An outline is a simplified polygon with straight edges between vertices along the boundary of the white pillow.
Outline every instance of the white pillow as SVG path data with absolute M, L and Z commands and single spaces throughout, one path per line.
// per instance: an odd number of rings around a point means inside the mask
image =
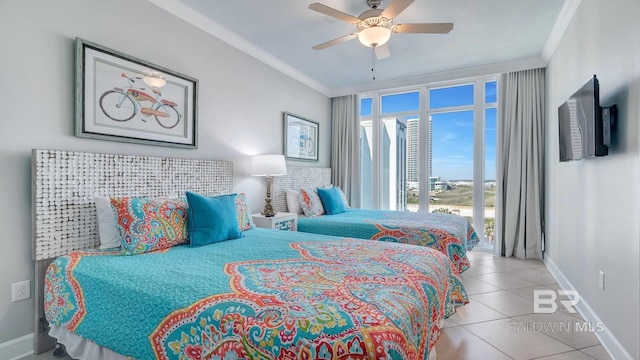
M 100 244 L 100 249 L 107 249 L 121 246 L 121 238 L 117 226 L 117 220 L 112 209 L 109 197 L 101 196 L 94 196 L 98 222 L 98 229 Z
M 288 212 L 292 213 L 301 214 L 303 213 L 303 210 L 300 204 L 299 195 L 299 191 L 288 189 L 286 190 L 285 191 L 286 195 L 286 199 L 288 210 Z

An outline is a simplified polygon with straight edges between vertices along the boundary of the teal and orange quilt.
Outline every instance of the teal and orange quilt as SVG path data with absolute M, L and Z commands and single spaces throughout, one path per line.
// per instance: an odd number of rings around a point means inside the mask
M 383 242 L 369 242 L 319 235 L 261 229 L 246 230 L 243 238 L 192 248 L 182 245 L 159 251 L 130 256 L 100 250 L 74 252 L 56 259 L 48 269 L 45 280 L 45 313 L 50 323 L 123 355 L 138 359 L 426 359 L 439 336 L 443 320 L 468 301 L 461 281 L 446 255 L 430 248 Z
M 344 213 L 314 217 L 302 217 L 298 219 L 298 231 L 311 233 L 409 244 L 434 248 L 446 254 L 453 263 L 457 272 L 462 273 L 471 266 L 465 252 L 472 250 L 477 244 L 479 240 L 472 225 L 465 217 L 448 214 L 417 212 L 407 212 L 383 210 L 357 209 L 348 209 Z

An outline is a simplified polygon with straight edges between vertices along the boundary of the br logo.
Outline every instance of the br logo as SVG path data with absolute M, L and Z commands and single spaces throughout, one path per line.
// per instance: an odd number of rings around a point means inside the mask
M 555 313 L 558 309 L 558 302 L 571 313 L 577 313 L 575 307 L 579 302 L 580 297 L 577 291 L 573 290 L 562 290 L 540 289 L 534 289 L 534 313 Z M 565 298 L 558 300 L 558 296 L 564 296 Z

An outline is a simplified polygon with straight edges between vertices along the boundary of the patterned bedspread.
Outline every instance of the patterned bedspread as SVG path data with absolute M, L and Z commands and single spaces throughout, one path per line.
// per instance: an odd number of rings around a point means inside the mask
M 438 338 L 442 321 L 468 300 L 460 279 L 445 256 L 431 249 L 383 242 L 369 243 L 326 236 L 260 229 L 245 231 L 245 237 L 196 248 L 180 245 L 163 251 L 131 256 L 121 256 L 101 250 L 77 252 L 56 259 L 48 269 L 45 281 L 45 312 L 49 322 L 121 354 L 138 359 L 379 359 L 426 359 Z
M 314 217 L 299 217 L 298 222 L 298 231 L 319 234 L 375 240 L 404 243 L 434 248 L 446 254 L 454 264 L 459 274 L 470 268 L 470 263 L 466 255 L 466 251 L 470 251 L 479 241 L 473 227 L 467 219 L 460 216 L 447 214 L 360 209 L 349 209 L 344 213 Z

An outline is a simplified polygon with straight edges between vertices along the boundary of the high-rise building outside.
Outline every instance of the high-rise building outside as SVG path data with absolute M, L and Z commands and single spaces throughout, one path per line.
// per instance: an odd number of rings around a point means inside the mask
M 407 152 L 407 163 L 406 167 L 407 171 L 407 182 L 412 183 L 417 183 L 419 179 L 419 121 L 418 117 L 413 119 L 407 119 L 406 124 Z M 432 177 L 432 136 L 431 117 L 429 117 L 429 128 L 428 135 L 426 165 L 428 169 L 427 176 L 428 178 Z
M 406 176 L 407 172 L 406 168 L 407 160 L 407 142 L 406 137 L 407 121 L 403 118 L 386 118 L 381 120 L 383 125 L 382 132 L 382 186 L 382 209 L 406 211 L 407 207 L 407 181 Z
M 432 125 L 432 119 L 430 115 L 429 117 L 429 127 L 427 145 L 428 149 L 427 159 L 428 163 L 428 174 L 427 174 L 429 178 L 433 176 L 432 171 L 432 134 L 433 130 Z
M 407 151 L 407 174 L 406 176 L 409 183 L 415 182 L 416 184 L 419 180 L 419 172 L 418 149 L 419 133 L 418 129 L 419 125 L 419 119 L 415 118 L 416 119 L 408 119 L 406 123 L 407 125 L 406 129 Z

